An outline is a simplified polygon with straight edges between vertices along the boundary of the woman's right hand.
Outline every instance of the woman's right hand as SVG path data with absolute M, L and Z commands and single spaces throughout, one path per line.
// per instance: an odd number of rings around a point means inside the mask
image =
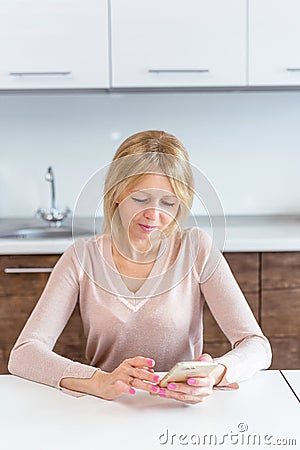
M 91 394 L 107 400 L 114 400 L 124 393 L 131 394 L 135 394 L 135 391 L 131 384 L 135 379 L 139 380 L 139 388 L 149 391 L 149 382 L 156 386 L 159 381 L 159 376 L 154 374 L 152 368 L 155 363 L 153 359 L 137 356 L 137 357 L 126 359 L 114 370 L 110 373 L 101 370 L 97 370 L 90 379 Z

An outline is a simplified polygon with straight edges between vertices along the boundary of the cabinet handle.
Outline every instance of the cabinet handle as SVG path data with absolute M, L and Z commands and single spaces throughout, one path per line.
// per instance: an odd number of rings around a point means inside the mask
M 292 67 L 290 68 L 285 69 L 290 72 L 300 72 L 300 67 Z
M 43 267 L 39 268 L 40 267 L 34 268 L 29 267 L 27 268 L 13 268 L 7 267 L 9 268 L 5 268 L 4 271 L 6 273 L 48 273 L 52 272 L 53 268 L 48 267 L 42 268 Z
M 149 69 L 148 72 L 151 73 L 208 73 L 209 71 L 209 69 Z
M 71 71 L 60 71 L 58 72 L 52 71 L 50 72 L 10 72 L 9 75 L 12 76 L 64 76 L 71 75 Z

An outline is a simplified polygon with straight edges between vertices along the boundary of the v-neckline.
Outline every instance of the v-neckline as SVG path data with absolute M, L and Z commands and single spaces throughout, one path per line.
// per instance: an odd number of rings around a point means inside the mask
M 153 283 L 153 278 L 155 278 L 163 273 L 167 264 L 170 259 L 170 238 L 163 239 L 160 244 L 158 252 L 159 256 L 161 251 L 163 253 L 157 259 L 156 258 L 149 274 L 145 279 L 141 286 L 134 292 L 128 288 L 116 266 L 113 256 L 112 249 L 112 241 L 110 235 L 109 238 L 104 241 L 104 246 L 103 251 L 107 262 L 113 272 L 111 279 L 115 290 L 117 284 L 120 288 L 120 296 L 135 299 L 135 300 L 151 296 L 154 292 L 157 285 L 160 281 L 160 278 Z M 165 249 L 161 249 L 165 243 Z

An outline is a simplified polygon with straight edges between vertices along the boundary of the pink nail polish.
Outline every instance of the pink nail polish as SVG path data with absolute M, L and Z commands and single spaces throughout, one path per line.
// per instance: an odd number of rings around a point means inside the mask
M 151 359 L 150 358 L 147 362 L 147 363 L 150 367 L 154 366 L 154 361 Z
M 176 385 L 172 383 L 169 383 L 167 387 L 169 387 L 167 388 L 173 390 L 176 389 Z
M 153 381 L 156 382 L 158 382 L 160 377 L 158 376 L 160 375 L 156 375 L 153 377 Z
M 133 390 L 132 386 L 129 391 L 130 394 L 135 394 L 136 392 L 134 388 Z
M 206 357 L 205 356 L 201 356 L 199 359 L 199 361 L 206 361 Z
M 192 378 L 191 378 L 187 380 L 187 384 L 192 385 L 194 385 L 196 382 L 196 380 Z
M 160 388 L 157 386 L 153 386 L 152 385 L 151 390 L 156 393 L 159 392 Z
M 164 389 L 160 389 L 159 394 L 159 396 L 164 397 L 166 397 L 166 390 Z

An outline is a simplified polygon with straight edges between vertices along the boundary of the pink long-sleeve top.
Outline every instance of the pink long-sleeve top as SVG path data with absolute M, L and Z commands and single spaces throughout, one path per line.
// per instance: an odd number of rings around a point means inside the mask
M 228 368 L 220 385 L 226 385 L 246 379 L 259 370 L 269 367 L 271 360 L 271 351 L 269 343 L 256 321 L 224 257 L 212 244 L 210 237 L 197 227 L 181 232 L 176 232 L 162 241 L 159 253 L 149 276 L 135 294 L 128 289 L 114 263 L 110 235 L 101 235 L 87 240 L 81 239 L 76 242 L 65 252 L 57 263 L 39 300 L 11 352 L 8 369 L 11 373 L 25 378 L 61 389 L 60 382 L 64 377 L 90 378 L 98 367 L 106 371 L 114 370 L 124 359 L 140 355 L 154 359 L 156 371 L 167 371 L 178 361 L 195 359 L 201 355 L 203 343 L 203 306 L 206 301 L 218 324 L 231 343 L 232 350 L 224 355 L 214 355 L 216 361 Z M 78 301 L 85 334 L 87 338 L 86 357 L 89 365 L 76 362 L 53 352 L 53 348 Z

